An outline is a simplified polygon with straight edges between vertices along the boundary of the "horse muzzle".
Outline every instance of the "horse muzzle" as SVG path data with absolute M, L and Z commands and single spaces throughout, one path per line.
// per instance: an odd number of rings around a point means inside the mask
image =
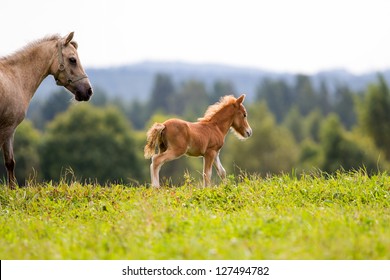
M 75 93 L 74 93 L 76 101 L 88 101 L 91 97 L 93 95 L 93 91 L 91 87 L 92 86 L 90 86 L 83 90 L 76 89 Z
M 253 133 L 251 128 L 250 128 L 246 130 L 245 135 L 246 133 L 245 137 L 247 138 L 251 136 L 252 134 Z
M 74 94 L 76 102 L 77 101 L 88 101 L 91 97 L 93 94 L 93 90 L 90 83 L 88 79 L 86 79 L 78 82 L 74 84 L 70 84 L 69 86 L 65 87 Z

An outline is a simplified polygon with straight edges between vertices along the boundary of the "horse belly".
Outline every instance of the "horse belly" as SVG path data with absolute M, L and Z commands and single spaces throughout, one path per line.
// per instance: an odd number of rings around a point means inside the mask
M 203 152 L 197 147 L 189 145 L 187 150 L 186 155 L 190 156 L 195 157 L 203 156 L 204 152 Z
M 8 104 L 8 106 L 4 107 L 3 108 L 0 103 L 0 148 L 4 141 L 5 141 L 11 137 L 14 132 L 16 128 L 23 120 L 25 116 L 25 110 L 22 109 L 21 106 L 10 106 L 13 104 Z M 10 109 L 14 107 L 14 110 Z
M 13 107 L 10 103 L 7 107 L 3 107 L 2 109 L 0 105 L 0 132 L 9 127 L 15 128 L 22 122 L 25 117 L 26 111 L 23 107 L 23 106 L 18 105 Z
M 187 150 L 187 155 L 195 157 L 203 156 L 205 153 L 207 149 L 207 141 L 198 135 L 196 135 L 192 134 L 190 138 L 189 144 Z

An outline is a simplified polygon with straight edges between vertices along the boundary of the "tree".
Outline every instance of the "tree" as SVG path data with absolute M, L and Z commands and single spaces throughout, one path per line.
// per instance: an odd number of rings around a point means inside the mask
M 321 127 L 320 135 L 321 143 L 321 148 L 324 155 L 324 161 L 321 167 L 322 170 L 328 172 L 333 172 L 337 170 L 341 167 L 348 168 L 345 166 L 343 166 L 343 162 L 345 155 L 341 147 L 344 147 L 343 130 L 342 126 L 337 115 L 331 113 L 324 122 Z
M 298 143 L 302 141 L 305 137 L 305 133 L 303 124 L 304 120 L 296 106 L 293 106 L 288 113 L 285 119 L 283 124 L 288 128 L 293 135 L 295 139 Z
M 359 117 L 359 125 L 365 133 L 367 133 L 374 141 L 378 148 L 382 149 L 385 153 L 387 160 L 390 160 L 390 91 L 382 75 L 378 76 L 378 83 L 370 85 L 364 95 L 364 101 L 360 104 Z
M 300 153 L 297 168 L 297 173 L 304 173 L 320 169 L 322 165 L 323 160 L 322 157 L 321 148 L 319 144 L 314 142 L 312 139 L 306 138 L 300 145 Z
M 175 93 L 175 89 L 172 81 L 169 75 L 165 74 L 157 74 L 155 77 L 154 84 L 152 89 L 150 103 L 149 102 L 150 116 L 156 111 L 160 109 L 161 110 L 166 113 L 170 113 L 172 111 L 171 108 L 172 97 Z
M 108 98 L 107 94 L 104 90 L 104 89 L 98 87 L 94 87 L 93 92 L 93 96 L 90 102 L 94 105 L 98 107 L 103 107 L 107 105 L 108 103 Z
M 65 173 L 67 168 L 71 169 L 77 178 L 82 179 L 89 179 L 96 180 L 101 183 L 109 181 L 139 181 L 145 178 L 142 172 L 140 158 L 142 153 L 138 153 L 137 144 L 132 134 L 131 128 L 124 115 L 114 107 L 103 108 L 96 108 L 89 104 L 79 104 L 57 117 L 50 123 L 41 148 L 42 160 L 42 168 L 44 177 L 48 180 L 52 179 L 56 180 Z
M 351 129 L 354 124 L 355 126 L 357 119 L 355 111 L 355 94 L 352 92 L 350 90 L 347 86 L 341 86 L 343 87 L 338 87 L 335 94 L 336 98 L 334 106 L 334 112 L 339 115 L 341 121 L 346 128 L 347 129 Z
M 321 113 L 319 109 L 315 109 L 305 118 L 304 123 L 304 135 L 312 140 L 317 143 L 320 141 L 320 129 L 322 121 L 324 117 Z
M 319 107 L 323 115 L 325 115 L 325 116 L 331 112 L 331 106 L 332 108 L 331 101 L 331 100 L 328 88 L 325 82 L 321 80 L 320 87 L 318 94 L 319 96 L 318 95 L 319 102 L 318 100 Z
M 318 106 L 318 97 L 315 92 L 315 90 L 313 87 L 309 76 L 303 75 L 297 75 L 296 78 L 295 92 L 296 94 L 295 99 L 296 97 L 296 105 L 298 106 L 300 113 L 304 116 L 305 116 L 311 112 L 313 108 Z
M 43 130 L 44 126 L 49 122 L 54 119 L 56 115 L 67 110 L 71 103 L 72 96 L 64 89 L 60 89 L 55 91 L 49 96 L 47 100 L 42 103 L 39 109 L 36 109 L 31 117 L 32 120 L 38 129 Z
M 269 109 L 275 116 L 278 123 L 282 122 L 293 103 L 292 95 L 291 90 L 287 83 L 283 80 L 276 80 L 266 79 L 256 88 L 256 101 L 265 101 Z
M 174 109 L 173 113 L 177 115 L 183 116 L 186 120 L 195 121 L 199 117 L 203 116 L 204 113 L 209 105 L 209 99 L 204 83 L 194 80 L 189 80 L 182 85 L 179 90 L 172 103 Z
M 324 171 L 331 173 L 341 168 L 345 170 L 356 170 L 360 168 L 364 168 L 370 173 L 378 171 L 380 166 L 387 168 L 387 164 L 380 160 L 380 154 L 378 150 L 372 148 L 372 145 L 367 145 L 367 141 L 360 141 L 360 137 L 355 137 L 346 131 L 342 125 L 338 116 L 333 113 L 326 118 L 321 127 L 320 135 L 321 137 L 321 143 L 320 143 L 323 155 L 323 162 L 321 168 Z
M 147 105 L 143 104 L 137 100 L 136 100 L 131 103 L 129 107 L 125 109 L 126 114 L 128 118 L 131 122 L 134 128 L 138 130 L 143 129 L 144 129 L 146 121 L 147 121 L 149 117 L 149 113 L 146 108 Z

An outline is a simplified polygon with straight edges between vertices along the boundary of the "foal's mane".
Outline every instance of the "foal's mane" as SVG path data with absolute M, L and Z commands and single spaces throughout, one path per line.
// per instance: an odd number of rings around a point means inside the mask
M 2 57 L 0 57 L 0 60 L 8 61 L 21 56 L 25 53 L 32 49 L 36 46 L 43 42 L 57 40 L 58 40 L 62 37 L 58 34 L 54 34 L 54 35 L 47 36 L 43 38 L 39 39 L 29 43 L 25 46 L 13 53 L 9 55 Z
M 209 106 L 206 111 L 203 117 L 199 118 L 198 117 L 198 121 L 210 121 L 213 116 L 222 109 L 236 102 L 236 98 L 232 95 L 228 95 L 220 98 L 220 100 L 214 104 Z

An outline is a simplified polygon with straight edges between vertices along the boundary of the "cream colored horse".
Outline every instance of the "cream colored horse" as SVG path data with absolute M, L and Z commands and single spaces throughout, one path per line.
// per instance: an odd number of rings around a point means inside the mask
M 247 112 L 245 108 L 242 104 L 246 95 L 242 95 L 238 98 L 231 96 L 223 96 L 220 101 L 213 105 L 209 106 L 203 118 L 199 118 L 197 122 L 193 123 L 178 119 L 170 119 L 162 123 L 156 123 L 147 131 L 147 143 L 144 149 L 144 154 L 145 158 L 152 158 L 152 162 L 150 167 L 152 187 L 159 187 L 159 173 L 161 168 L 164 163 L 178 158 L 184 155 L 199 157 L 200 156 L 204 157 L 203 166 L 203 182 L 204 186 L 209 185 L 212 173 L 212 166 L 214 165 L 218 174 L 222 179 L 226 177 L 226 173 L 219 158 L 219 153 L 224 143 L 225 136 L 232 127 L 237 137 L 244 139 L 252 135 L 252 130 L 247 120 Z M 157 147 L 160 152 L 154 154 Z
M 63 38 L 57 35 L 45 38 L 34 42 L 13 54 L 0 59 L 0 146 L 3 152 L 5 166 L 7 170 L 8 184 L 13 189 L 17 184 L 14 171 L 15 165 L 13 146 L 14 131 L 25 117 L 30 101 L 42 81 L 49 75 L 53 75 L 56 81 L 57 85 L 63 86 L 74 94 L 76 101 L 88 101 L 93 93 L 91 85 L 80 62 L 77 51 L 77 43 L 72 41 L 74 33 L 73 32 Z

